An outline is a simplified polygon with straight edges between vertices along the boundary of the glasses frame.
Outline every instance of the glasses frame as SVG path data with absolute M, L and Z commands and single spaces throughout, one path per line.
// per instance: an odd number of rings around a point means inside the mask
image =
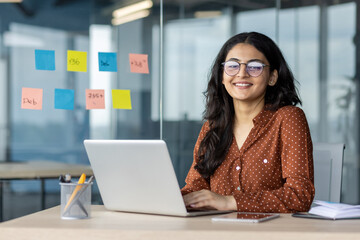
M 242 63 L 244 66 L 245 64 L 245 69 L 246 73 L 253 77 L 257 77 L 261 75 L 262 74 L 265 67 L 270 67 L 270 65 L 267 65 L 261 62 L 257 61 L 251 61 L 247 63 L 243 63 L 233 60 L 230 60 L 226 61 L 221 64 L 223 67 L 225 73 L 229 76 L 233 76 L 237 75 L 240 71 Z M 250 74 L 249 70 L 248 69 L 248 64 L 253 63 L 251 62 L 255 62 L 261 64 L 262 68 L 260 73 L 258 75 L 254 75 Z M 236 73 L 232 75 L 228 73 L 227 72 L 225 68 L 225 64 L 228 62 L 234 62 L 238 64 L 239 64 L 239 68 L 237 72 Z

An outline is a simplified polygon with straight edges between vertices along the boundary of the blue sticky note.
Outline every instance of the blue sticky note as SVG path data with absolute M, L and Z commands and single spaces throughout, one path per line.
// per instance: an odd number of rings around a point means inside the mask
M 35 53 L 35 64 L 36 70 L 47 70 L 54 71 L 55 69 L 55 51 L 53 50 L 37 50 L 36 48 Z
M 55 109 L 59 109 L 72 110 L 74 109 L 74 90 L 70 89 L 55 89 L 55 95 L 54 100 Z
M 117 72 L 117 54 L 112 52 L 100 52 L 98 53 L 99 71 L 106 71 L 113 72 Z

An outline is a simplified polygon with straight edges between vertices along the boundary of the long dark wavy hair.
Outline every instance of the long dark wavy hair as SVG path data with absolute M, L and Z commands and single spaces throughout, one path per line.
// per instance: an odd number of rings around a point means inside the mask
M 240 43 L 246 43 L 252 45 L 265 56 L 270 65 L 270 71 L 278 70 L 278 78 L 275 85 L 267 87 L 265 95 L 265 105 L 268 110 L 274 111 L 284 106 L 301 104 L 301 100 L 298 96 L 294 77 L 277 45 L 268 37 L 262 34 L 255 32 L 245 32 L 234 36 L 225 43 L 218 54 L 213 64 L 211 71 L 207 89 L 204 94 L 206 98 L 206 108 L 203 115 L 204 120 L 208 121 L 210 129 L 206 134 L 199 147 L 198 154 L 199 160 L 195 168 L 205 179 L 209 179 L 224 160 L 227 152 L 231 145 L 233 138 L 234 107 L 232 98 L 227 92 L 222 82 L 223 78 L 223 68 L 221 64 L 225 61 L 228 53 L 234 46 Z

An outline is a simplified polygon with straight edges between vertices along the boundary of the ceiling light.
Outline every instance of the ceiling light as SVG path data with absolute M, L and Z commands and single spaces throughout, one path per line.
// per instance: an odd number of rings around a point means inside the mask
M 198 12 L 194 12 L 196 13 L 194 14 L 196 18 L 209 18 L 218 17 L 222 15 L 222 12 L 220 11 L 196 11 Z
M 128 22 L 136 20 L 142 18 L 147 17 L 150 13 L 150 11 L 148 10 L 144 10 L 136 12 L 135 13 L 118 18 L 113 18 L 112 20 L 112 24 L 115 25 L 119 25 Z
M 40 48 L 44 46 L 45 44 L 44 40 L 39 37 L 35 36 L 28 35 L 23 33 L 19 33 L 15 32 L 5 31 L 3 34 L 3 40 L 4 46 L 11 47 L 25 47 Z
M 153 2 L 150 0 L 145 0 L 140 2 L 124 7 L 123 7 L 113 11 L 113 17 L 115 18 L 119 18 L 136 12 L 147 9 L 151 8 L 153 6 Z
M 0 3 L 18 3 L 22 2 L 22 0 L 0 0 Z

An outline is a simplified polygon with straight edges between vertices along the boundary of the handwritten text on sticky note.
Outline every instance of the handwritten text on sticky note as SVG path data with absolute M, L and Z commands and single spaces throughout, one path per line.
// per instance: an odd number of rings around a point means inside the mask
M 24 109 L 29 109 L 40 110 L 42 109 L 43 89 L 33 88 L 22 88 L 22 99 L 21 108 Z
M 76 51 L 68 50 L 67 53 L 67 70 L 70 71 L 87 72 L 87 52 Z
M 118 109 L 132 109 L 131 101 L 130 90 L 126 90 L 112 89 L 112 94 L 113 108 Z
M 70 89 L 55 89 L 55 93 L 54 104 L 55 109 L 59 109 L 72 110 L 74 109 L 74 90 Z
M 55 69 L 55 51 L 51 50 L 39 50 L 35 49 L 35 66 L 36 70 L 45 70 L 54 71 Z
M 86 89 L 86 109 L 104 109 L 105 107 L 105 91 L 101 89 Z
M 131 72 L 136 73 L 143 73 L 147 74 L 149 73 L 148 60 L 148 55 L 146 54 L 129 54 L 130 70 Z
M 100 52 L 98 53 L 99 71 L 106 71 L 113 72 L 117 72 L 117 54 L 112 52 Z

